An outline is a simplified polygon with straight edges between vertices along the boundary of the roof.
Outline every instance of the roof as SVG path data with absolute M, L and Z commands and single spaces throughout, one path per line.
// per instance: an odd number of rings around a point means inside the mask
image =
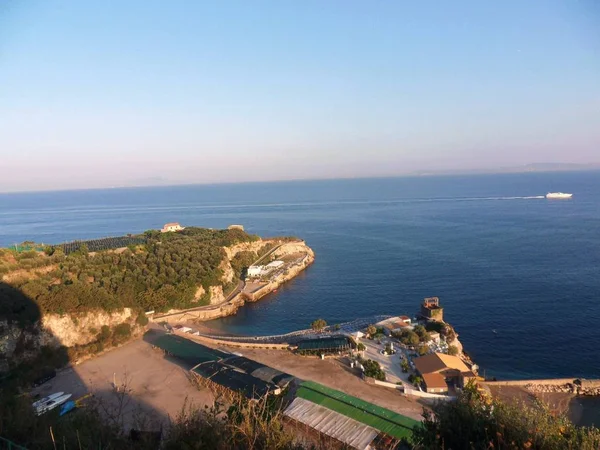
M 166 223 L 163 228 L 174 226 L 180 226 L 180 224 L 176 222 L 172 222 L 174 223 Z
M 322 406 L 316 404 L 308 400 L 301 398 L 295 398 L 284 412 L 285 415 L 322 433 L 355 448 L 361 449 L 366 449 L 369 445 L 378 435 L 378 431 L 372 427 L 361 423 L 349 417 Z
M 428 389 L 435 388 L 447 388 L 447 384 L 445 378 L 440 373 L 434 372 L 436 373 L 426 373 L 422 375 L 423 380 Z
M 403 315 L 398 317 L 400 318 L 398 319 L 403 320 L 411 320 L 410 317 Z
M 457 370 L 460 372 L 468 372 L 470 370 L 460 358 L 442 353 L 435 353 L 413 359 L 416 369 L 422 374 L 431 373 L 449 369 Z
M 313 339 L 309 339 L 303 340 L 298 342 L 298 350 L 311 350 L 315 351 L 320 350 L 343 349 L 349 346 L 348 338 L 341 336 L 332 336 L 334 337 L 317 338 Z
M 297 396 L 331 410 L 351 418 L 361 423 L 374 428 L 390 436 L 400 439 L 404 437 L 411 439 L 412 435 L 412 429 L 418 422 L 412 419 L 389 410 L 336 390 L 332 389 L 311 381 L 305 381 L 301 385 L 297 392 Z
M 194 366 L 200 363 L 208 361 L 215 361 L 231 355 L 220 351 L 209 348 L 185 338 L 173 335 L 161 335 L 152 344 L 160 348 L 173 356 Z
M 262 380 L 246 373 L 235 370 L 220 362 L 207 362 L 194 367 L 193 372 L 202 377 L 210 380 L 233 391 L 240 392 L 249 398 L 256 398 L 261 397 L 278 388 L 273 384 Z

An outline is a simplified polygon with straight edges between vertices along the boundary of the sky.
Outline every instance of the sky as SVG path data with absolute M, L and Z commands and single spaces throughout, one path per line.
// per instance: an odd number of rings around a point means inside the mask
M 300 1 L 100 0 L 0 0 L 0 191 L 40 190 L 162 184 L 201 183 L 398 175 L 427 171 L 495 169 L 533 163 L 600 163 L 600 3 L 594 0 L 402 1 L 304 0 Z

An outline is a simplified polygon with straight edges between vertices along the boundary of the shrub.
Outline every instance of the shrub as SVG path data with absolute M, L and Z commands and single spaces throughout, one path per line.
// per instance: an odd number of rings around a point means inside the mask
M 447 352 L 448 354 L 454 356 L 458 355 L 458 348 L 454 345 L 450 345 Z
M 374 378 L 381 381 L 385 381 L 386 377 L 385 378 L 385 373 L 381 368 L 378 362 L 369 359 L 369 360 L 363 362 L 364 372 L 365 376 Z
M 427 345 L 423 344 L 418 347 L 417 351 L 420 356 L 426 355 L 429 351 L 429 347 Z
M 417 449 L 449 448 L 456 449 L 491 449 L 506 450 L 515 448 L 522 449 L 543 449 L 552 450 L 573 449 L 590 450 L 600 448 L 600 429 L 576 427 L 563 415 L 553 415 L 546 406 L 537 402 L 532 408 L 519 403 L 507 404 L 479 393 L 474 385 L 469 384 L 454 402 L 444 402 L 434 403 L 430 409 L 423 412 L 424 421 L 413 428 L 413 439 Z
M 323 319 L 319 318 L 320 319 L 317 319 L 311 323 L 311 328 L 316 331 L 321 331 L 327 326 L 327 322 Z
M 141 326 L 145 326 L 147 325 L 149 321 L 148 318 L 144 312 L 143 311 L 139 313 L 136 319 L 136 323 Z

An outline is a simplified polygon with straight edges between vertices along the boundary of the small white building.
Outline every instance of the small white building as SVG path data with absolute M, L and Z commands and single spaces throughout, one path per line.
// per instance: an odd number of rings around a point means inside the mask
M 160 229 L 161 233 L 171 232 L 175 232 L 180 231 L 184 229 L 179 223 L 175 222 L 172 223 L 169 223 L 165 224 L 161 230 Z
M 267 264 L 266 268 L 267 267 L 269 269 L 276 269 L 282 267 L 284 264 L 284 262 L 279 260 L 277 260 Z
M 263 266 L 250 266 L 249 268 L 248 266 L 247 275 L 249 277 L 258 277 L 262 275 L 263 271 Z

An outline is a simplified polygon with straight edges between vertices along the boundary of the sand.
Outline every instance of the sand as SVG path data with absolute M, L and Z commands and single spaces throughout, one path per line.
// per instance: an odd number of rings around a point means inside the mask
M 197 406 L 212 405 L 214 397 L 209 389 L 199 389 L 188 380 L 188 371 L 173 361 L 164 358 L 162 351 L 154 349 L 150 344 L 141 340 L 136 340 L 119 348 L 70 368 L 60 371 L 54 379 L 46 383 L 36 390 L 42 396 L 59 391 L 72 394 L 74 399 L 91 392 L 110 412 L 122 406 L 124 419 L 123 426 L 128 430 L 140 417 L 141 410 L 145 419 L 155 423 L 165 424 L 169 419 L 177 416 L 186 401 Z M 127 387 L 128 395 L 122 396 L 124 383 Z M 115 392 L 114 383 L 119 387 L 121 394 Z
M 417 420 L 422 420 L 423 404 L 406 396 L 394 389 L 368 384 L 359 377 L 358 373 L 342 362 L 334 358 L 328 358 L 324 360 L 314 357 L 298 356 L 288 351 L 255 349 L 236 349 L 244 356 L 293 375 L 304 380 L 311 380 L 389 409 Z

